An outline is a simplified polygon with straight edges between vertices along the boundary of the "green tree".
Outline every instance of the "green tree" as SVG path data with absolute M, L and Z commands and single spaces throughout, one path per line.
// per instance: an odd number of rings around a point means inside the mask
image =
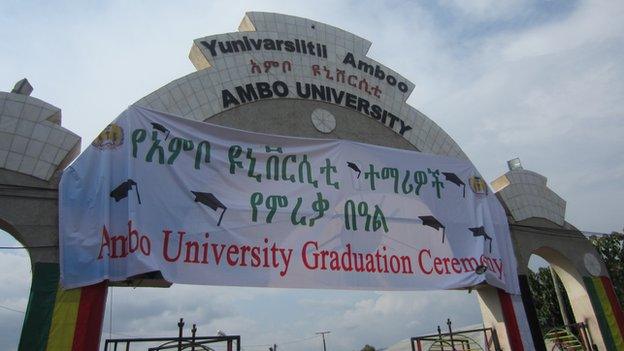
M 606 266 L 620 304 L 624 303 L 624 233 L 612 232 L 611 234 L 602 236 L 591 236 L 590 239 L 593 245 L 595 246 Z
M 361 350 L 362 351 L 374 351 L 376 350 L 375 347 L 374 347 L 370 345 L 366 344 Z
M 564 324 L 559 307 L 549 267 L 540 267 L 537 272 L 530 271 L 528 276 L 530 289 L 532 294 L 533 300 L 540 326 L 543 331 L 548 331 L 556 327 L 560 327 Z M 564 292 L 564 303 L 566 304 L 568 316 L 571 309 L 567 296 Z M 557 282 L 561 291 L 565 292 L 563 285 L 558 278 Z M 570 318 L 571 322 L 574 319 Z

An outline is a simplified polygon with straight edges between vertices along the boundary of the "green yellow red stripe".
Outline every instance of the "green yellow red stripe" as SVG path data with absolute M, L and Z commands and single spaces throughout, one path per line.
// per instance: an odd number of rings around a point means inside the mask
M 614 345 L 612 336 L 606 320 L 604 312 L 603 307 L 597 293 L 596 289 L 596 285 L 594 279 L 589 277 L 585 277 L 584 279 L 588 294 L 594 310 L 603 338 L 604 343 L 608 350 L 615 350 L 615 345 Z
M 610 280 L 606 277 L 596 277 L 592 278 L 586 277 L 584 279 L 587 290 L 602 333 L 603 339 L 608 350 L 624 350 L 624 325 L 622 325 L 622 310 L 614 295 L 610 298 L 612 287 Z
M 620 334 L 624 337 L 624 314 L 620 304 L 615 293 L 615 291 L 611 281 L 608 277 L 600 277 L 601 281 L 613 310 Z
M 24 321 L 18 351 L 58 351 L 77 350 L 84 351 L 98 351 L 107 287 L 106 282 L 78 289 L 64 290 L 59 286 L 59 267 L 57 263 L 34 263 L 33 268 L 33 276 L 29 301 Z
M 602 281 L 598 278 L 594 278 L 594 284 L 596 287 L 596 291 L 602 307 L 606 322 L 612 337 L 615 349 L 618 350 L 624 350 L 624 341 L 618 327 L 617 322 L 614 311 L 614 307 L 609 300 Z
M 106 282 L 82 288 L 82 292 L 79 309 L 77 314 L 75 330 L 73 342 L 73 350 L 97 350 L 99 346 L 99 342 L 101 334 L 104 312 L 107 289 Z
M 72 348 L 77 315 L 81 297 L 81 289 L 62 290 L 59 286 L 56 296 L 52 321 L 50 327 L 48 341 L 46 351 L 61 350 L 71 350 Z
M 18 350 L 23 351 L 44 351 L 47 345 L 50 326 L 52 319 L 59 279 L 59 268 L 58 264 L 52 263 L 35 263 L 33 266 L 33 273 L 29 301 L 24 320 Z

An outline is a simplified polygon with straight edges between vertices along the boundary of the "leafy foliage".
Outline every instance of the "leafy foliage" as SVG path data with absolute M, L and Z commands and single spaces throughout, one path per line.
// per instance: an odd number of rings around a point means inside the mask
M 542 267 L 536 272 L 529 271 L 529 284 L 538 318 L 541 329 L 545 331 L 557 327 L 563 326 L 563 319 L 562 319 L 550 271 L 548 267 Z M 591 242 L 596 248 L 602 259 L 605 263 L 610 276 L 617 296 L 621 304 L 624 302 L 624 233 L 614 232 L 608 235 L 590 237 Z M 564 292 L 564 301 L 570 321 L 575 321 L 571 313 L 572 310 L 566 294 Z M 563 285 L 558 278 L 557 282 L 561 291 L 565 292 Z
M 617 296 L 621 305 L 624 301 L 624 233 L 612 232 L 611 234 L 602 236 L 594 236 L 590 237 L 591 242 L 596 248 L 605 263 Z
M 550 330 L 556 327 L 561 327 L 564 323 L 560 312 L 552 278 L 550 272 L 549 268 L 542 267 L 536 272 L 529 271 L 528 280 L 541 330 L 545 331 Z M 563 285 L 558 278 L 557 282 L 561 291 L 564 292 L 564 302 L 569 315 L 571 308 Z

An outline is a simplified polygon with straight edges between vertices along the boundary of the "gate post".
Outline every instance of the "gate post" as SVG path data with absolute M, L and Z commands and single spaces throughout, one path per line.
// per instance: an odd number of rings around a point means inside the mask
M 483 318 L 483 322 L 486 328 L 493 328 L 498 336 L 501 349 L 506 350 L 518 351 L 545 350 L 543 342 L 540 344 L 535 343 L 526 315 L 521 295 L 514 295 L 508 294 L 502 290 L 489 286 L 485 286 L 478 289 L 477 293 Z
M 19 350 L 29 351 L 64 350 L 97 350 L 100 338 L 107 288 L 106 282 L 78 289 L 62 290 L 59 285 L 58 242 L 58 185 L 60 173 L 80 152 L 80 137 L 61 126 L 61 109 L 29 95 L 34 90 L 27 79 L 18 82 L 10 92 L 0 92 L 0 106 L 5 106 L 0 113 L 4 122 L 0 128 L 4 144 L 1 148 L 5 156 L 0 167 L 0 180 L 4 185 L 0 192 L 0 228 L 10 233 L 28 250 L 33 273 L 28 305 L 19 344 Z M 5 150 L 6 145 L 16 145 L 11 150 Z M 24 124 L 26 128 L 14 128 Z

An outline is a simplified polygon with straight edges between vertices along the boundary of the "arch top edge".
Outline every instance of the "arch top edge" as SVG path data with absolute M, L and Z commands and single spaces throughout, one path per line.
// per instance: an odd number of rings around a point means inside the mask
M 346 89 L 335 84 L 319 81 L 310 83 L 289 78 L 263 81 L 255 77 L 249 77 L 249 83 L 236 85 L 232 82 L 221 82 L 219 73 L 196 71 L 172 81 L 135 102 L 137 105 L 195 120 L 208 122 L 213 116 L 230 112 L 241 106 L 262 101 L 274 100 L 307 101 L 321 105 L 329 104 L 357 113 L 363 117 L 369 118 L 392 130 L 411 144 L 420 152 L 453 157 L 470 160 L 454 139 L 434 121 L 417 109 L 406 103 L 396 101 L 392 104 L 386 104 L 358 93 L 356 89 Z M 286 97 L 277 96 L 276 91 Z

